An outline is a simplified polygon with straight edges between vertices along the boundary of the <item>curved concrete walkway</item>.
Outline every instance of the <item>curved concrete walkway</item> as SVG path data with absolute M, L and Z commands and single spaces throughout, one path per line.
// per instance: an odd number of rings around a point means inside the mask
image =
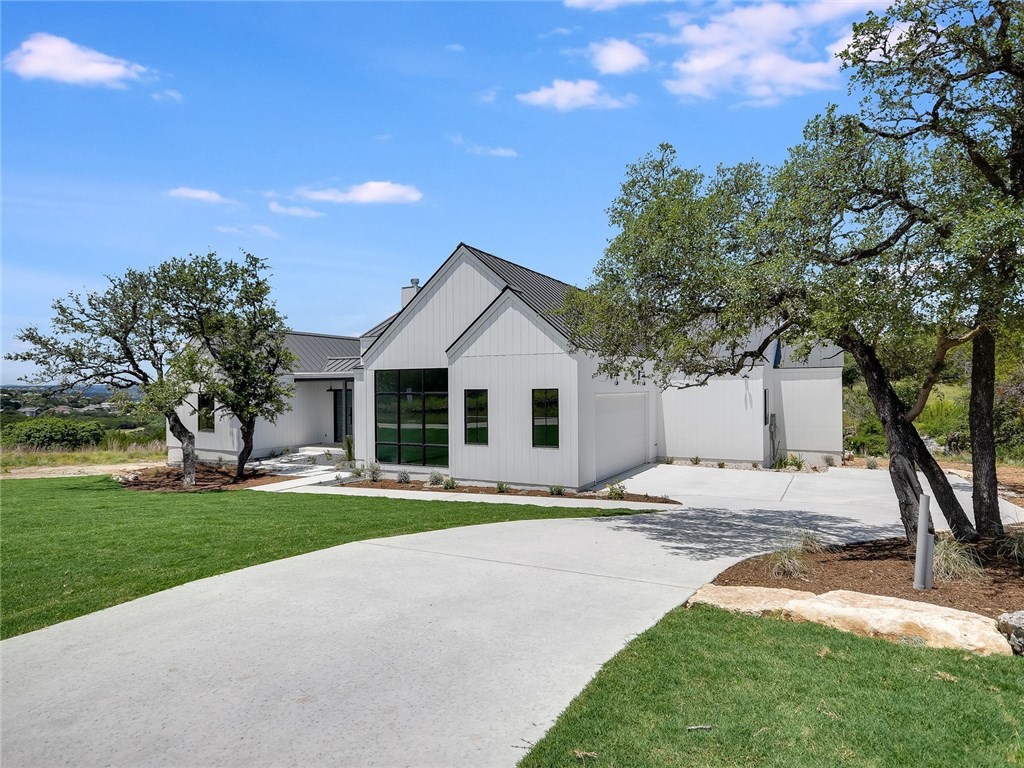
M 36 766 L 513 766 L 612 654 L 725 567 L 742 558 L 774 548 L 803 528 L 819 530 L 833 539 L 861 539 L 900 533 L 892 510 L 819 497 L 794 503 L 707 496 L 689 508 L 624 517 L 515 522 L 455 529 L 350 544 L 198 581 L 2 642 L 2 761 L 5 768 Z

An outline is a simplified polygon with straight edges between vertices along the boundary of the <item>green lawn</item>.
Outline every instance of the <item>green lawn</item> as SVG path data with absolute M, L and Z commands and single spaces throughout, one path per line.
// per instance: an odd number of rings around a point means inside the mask
M 846 634 L 820 626 L 740 616 L 701 606 L 691 609 L 676 609 L 613 658 L 559 718 L 554 727 L 521 762 L 521 768 L 707 766 L 812 767 L 845 765 L 900 768 L 904 766 L 1024 766 L 1024 658 L 980 657 L 962 652 L 912 648 Z M 711 725 L 711 730 L 686 730 L 694 725 Z
M 35 480 L 0 479 L 0 637 L 14 636 L 183 583 L 227 571 L 353 541 L 467 525 L 515 520 L 626 514 L 627 511 L 488 504 L 237 491 L 194 493 L 144 493 L 124 490 L 107 476 Z

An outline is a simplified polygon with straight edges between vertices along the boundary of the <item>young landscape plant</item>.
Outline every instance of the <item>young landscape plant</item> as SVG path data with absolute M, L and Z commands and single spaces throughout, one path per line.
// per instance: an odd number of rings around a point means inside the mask
M 498 482 L 496 485 L 496 492 L 499 494 L 504 494 L 510 492 L 510 485 L 505 482 Z
M 949 536 L 937 536 L 935 544 L 933 571 L 935 580 L 943 582 L 974 582 L 981 581 L 984 577 L 985 573 L 978 561 L 972 547 L 956 540 Z
M 447 490 L 451 490 L 455 489 L 458 485 L 458 481 L 454 478 L 450 476 L 446 476 L 443 481 L 443 488 Z
M 432 486 L 438 486 L 443 484 L 444 480 L 444 475 L 440 471 L 436 470 L 432 470 L 429 475 L 428 483 Z
M 371 482 L 379 482 L 383 476 L 383 471 L 379 463 L 375 462 L 371 462 L 366 468 L 367 475 Z
M 550 486 L 549 491 L 550 495 L 555 496 L 564 496 L 564 486 L 558 484 Z
M 402 484 L 407 484 L 411 482 L 411 480 L 409 472 L 405 470 L 399 470 L 396 475 L 396 482 Z
M 623 500 L 625 497 L 625 488 L 623 483 L 620 482 L 607 485 L 607 498 L 614 500 Z

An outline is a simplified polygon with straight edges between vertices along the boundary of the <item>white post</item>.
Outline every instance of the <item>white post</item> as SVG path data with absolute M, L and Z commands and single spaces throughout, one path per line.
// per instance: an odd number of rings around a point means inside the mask
M 919 513 L 917 525 L 917 543 L 915 557 L 915 568 L 914 589 L 919 590 L 929 589 L 933 588 L 932 571 L 934 551 L 934 536 L 929 533 L 930 523 L 930 516 L 929 509 L 930 499 L 928 495 L 922 493 L 919 504 Z

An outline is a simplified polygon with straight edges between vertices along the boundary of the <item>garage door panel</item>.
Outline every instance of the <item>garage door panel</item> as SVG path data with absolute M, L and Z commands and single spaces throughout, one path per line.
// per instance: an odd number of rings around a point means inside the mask
M 620 394 L 600 394 L 595 396 L 596 446 L 596 476 L 599 481 L 647 462 L 647 395 L 643 393 L 624 393 Z

